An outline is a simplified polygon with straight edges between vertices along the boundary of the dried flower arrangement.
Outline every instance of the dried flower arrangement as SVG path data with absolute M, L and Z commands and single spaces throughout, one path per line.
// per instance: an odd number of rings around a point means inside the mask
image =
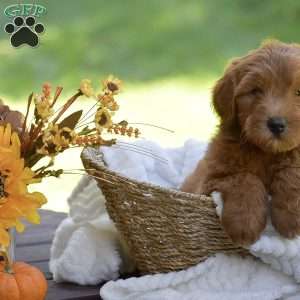
M 55 158 L 58 154 L 68 149 L 75 147 L 110 145 L 116 144 L 116 140 L 112 135 L 119 134 L 137 138 L 140 134 L 139 128 L 130 127 L 128 121 L 114 122 L 113 117 L 119 106 L 115 98 L 120 92 L 121 80 L 111 76 L 102 82 L 103 88 L 99 93 L 95 93 L 90 80 L 86 79 L 81 82 L 80 87 L 74 95 L 69 99 L 57 110 L 54 110 L 62 91 L 62 87 L 57 87 L 53 93 L 50 83 L 45 83 L 40 94 L 31 94 L 28 99 L 27 108 L 25 116 L 20 112 L 12 110 L 4 104 L 0 104 L 0 247 L 2 244 L 2 251 L 8 247 L 10 240 L 8 229 L 15 227 L 21 233 L 24 229 L 23 218 L 33 223 L 39 223 L 40 219 L 37 209 L 46 203 L 46 198 L 41 192 L 29 192 L 28 186 L 41 181 L 45 177 L 53 176 L 58 177 L 64 173 L 64 169 L 53 169 Z M 92 97 L 97 101 L 84 115 L 82 109 L 65 116 L 72 104 L 81 96 Z M 109 139 L 104 139 L 104 135 L 109 135 Z M 32 116 L 32 121 L 28 121 Z

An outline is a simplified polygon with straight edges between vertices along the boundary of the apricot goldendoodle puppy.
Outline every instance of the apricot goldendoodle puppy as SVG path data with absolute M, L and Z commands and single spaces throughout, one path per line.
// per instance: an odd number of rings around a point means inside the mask
M 247 245 L 256 241 L 265 227 L 267 215 L 270 208 L 271 219 L 274 227 L 283 237 L 292 238 L 300 234 L 300 45 L 286 44 L 276 41 L 266 43 L 260 48 L 241 58 L 235 59 L 226 70 L 223 76 L 216 84 L 213 91 L 213 103 L 215 110 L 220 117 L 220 125 L 218 133 L 211 142 L 204 159 L 200 161 L 195 171 L 186 180 L 181 189 L 187 192 L 209 194 L 213 191 L 221 191 L 224 203 L 222 218 L 222 224 L 225 230 L 235 243 Z M 271 203 L 268 203 L 268 195 L 271 195 Z

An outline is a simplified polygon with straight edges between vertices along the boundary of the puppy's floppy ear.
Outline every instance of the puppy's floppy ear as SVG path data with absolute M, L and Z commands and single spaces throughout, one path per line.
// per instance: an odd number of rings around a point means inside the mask
M 226 127 L 232 127 L 236 121 L 236 110 L 234 98 L 234 94 L 236 85 L 237 71 L 236 65 L 241 61 L 238 59 L 234 60 L 226 70 L 222 78 L 218 80 L 216 84 L 213 89 L 213 105 L 216 112 L 221 120 L 221 126 Z

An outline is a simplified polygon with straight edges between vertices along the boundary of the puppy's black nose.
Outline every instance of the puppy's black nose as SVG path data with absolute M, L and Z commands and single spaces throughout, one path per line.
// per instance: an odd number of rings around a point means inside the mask
M 270 131 L 275 135 L 279 135 L 284 132 L 287 126 L 287 123 L 285 118 L 279 117 L 271 117 L 273 118 L 269 118 L 267 122 L 267 125 Z

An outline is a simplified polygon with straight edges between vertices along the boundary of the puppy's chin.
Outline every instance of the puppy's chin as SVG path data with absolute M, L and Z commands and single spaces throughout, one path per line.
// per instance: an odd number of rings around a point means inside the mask
M 290 151 L 294 149 L 299 146 L 299 142 L 297 142 L 294 140 L 289 139 L 286 137 L 274 137 L 270 135 L 265 135 L 257 136 L 257 135 L 254 137 L 250 135 L 247 135 L 247 139 L 250 143 L 255 145 L 265 152 L 277 154 L 275 153 L 282 153 Z
M 280 153 L 287 152 L 292 150 L 298 146 L 297 144 L 292 142 L 278 139 L 275 138 L 275 139 L 268 140 L 270 141 L 264 145 L 261 146 L 262 150 L 263 150 L 266 152 L 276 153 Z

